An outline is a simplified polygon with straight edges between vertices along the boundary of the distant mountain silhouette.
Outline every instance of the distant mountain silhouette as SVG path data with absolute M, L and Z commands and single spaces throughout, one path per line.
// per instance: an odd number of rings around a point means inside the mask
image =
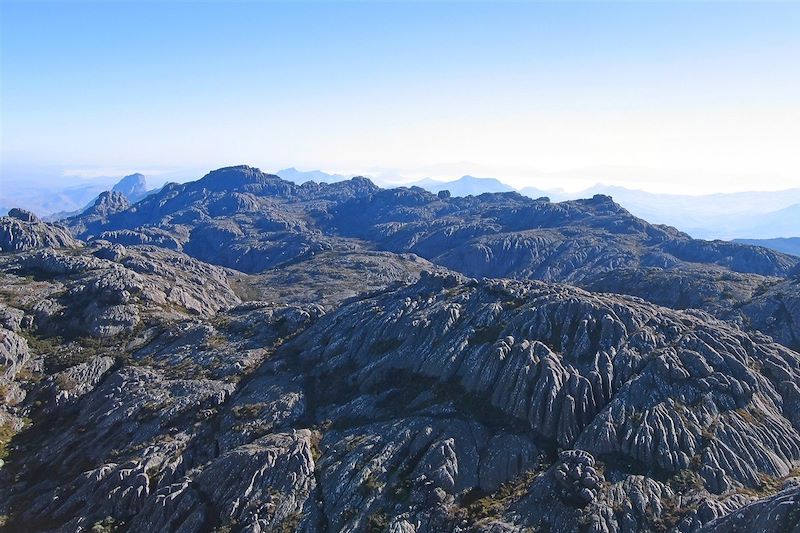
M 98 195 L 112 186 L 114 181 L 101 178 L 87 183 L 73 184 L 62 187 L 45 187 L 33 185 L 27 186 L 21 183 L 17 183 L 13 191 L 5 190 L 0 197 L 0 202 L 3 206 L 0 212 L 4 214 L 13 207 L 22 207 L 33 212 L 46 219 L 52 219 L 52 214 L 59 212 L 76 212 L 91 204 Z M 17 178 L 9 176 L 9 182 Z
M 597 185 L 574 194 L 555 198 L 560 200 L 597 194 L 607 194 L 634 214 L 653 223 L 669 224 L 698 238 L 719 238 L 723 239 L 791 237 L 797 235 L 800 221 L 800 188 L 777 191 L 762 191 L 700 195 L 682 195 L 662 194 L 611 186 Z
M 146 177 L 140 173 L 135 173 L 124 177 L 111 188 L 111 192 L 117 193 L 122 196 L 125 200 L 131 204 L 135 203 L 158 190 L 159 189 L 147 190 Z M 102 191 L 89 202 L 81 208 L 73 211 L 59 211 L 42 218 L 47 221 L 57 221 L 76 216 L 83 213 L 97 205 L 99 200 L 103 199 L 108 191 Z
M 436 180 L 429 178 L 407 184 L 409 186 L 417 186 L 434 193 L 437 193 L 443 190 L 447 190 L 454 196 L 474 196 L 485 193 L 508 192 L 516 191 L 514 188 L 494 178 L 482 178 L 466 175 L 456 180 L 447 182 Z
M 121 193 L 130 203 L 134 203 L 145 197 L 148 193 L 145 176 L 140 173 L 136 173 L 124 177 L 112 188 L 112 192 L 116 192 Z
M 735 236 L 741 236 L 745 238 L 761 238 L 765 236 L 780 238 L 796 237 L 800 232 L 800 203 L 776 211 L 755 216 L 751 218 L 733 217 L 728 222 L 730 226 L 730 235 Z
M 734 242 L 765 247 L 784 253 L 800 256 L 800 237 L 793 237 L 789 238 L 761 239 L 735 239 Z
M 537 198 L 546 197 L 554 201 L 559 201 L 567 199 L 574 199 L 571 195 L 567 195 L 563 190 L 547 190 L 534 187 L 526 187 L 519 190 L 520 193 L 524 195 L 535 199 Z
M 349 179 L 350 178 L 340 174 L 332 174 L 324 172 L 320 170 L 301 171 L 293 167 L 290 167 L 276 172 L 277 175 L 286 180 L 299 184 L 311 181 L 319 183 L 333 183 Z

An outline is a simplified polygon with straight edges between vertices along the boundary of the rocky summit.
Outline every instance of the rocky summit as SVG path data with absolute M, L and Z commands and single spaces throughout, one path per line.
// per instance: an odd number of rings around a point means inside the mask
M 381 189 L 365 178 L 298 185 L 245 165 L 215 170 L 197 181 L 168 185 L 137 200 L 121 190 L 104 193 L 83 213 L 54 225 L 16 208 L 0 221 L 0 530 L 13 532 L 293 532 L 486 533 L 781 532 L 800 530 L 800 258 L 751 245 L 703 240 L 636 218 L 607 196 L 557 203 L 506 192 L 466 196 L 430 193 L 418 187 Z M 140 177 L 131 176 L 127 191 L 143 189 Z

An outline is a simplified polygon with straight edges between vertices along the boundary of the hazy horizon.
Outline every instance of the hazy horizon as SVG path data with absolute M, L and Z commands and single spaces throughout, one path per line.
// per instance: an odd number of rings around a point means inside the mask
M 211 169 L 245 163 L 272 172 L 286 167 L 409 181 L 426 177 L 450 181 L 466 174 L 496 178 L 515 187 L 559 188 L 574 191 L 599 183 L 661 193 L 690 194 L 784 189 L 800 185 L 800 69 L 796 68 L 800 50 L 800 3 L 605 3 L 461 3 L 423 2 L 342 3 L 26 2 L 11 0 L 2 6 L 2 188 L 74 185 L 142 171 L 153 182 L 196 179 Z
M 291 167 L 302 173 L 317 172 L 343 176 L 345 180 L 355 176 L 367 177 L 380 186 L 385 188 L 408 186 L 427 179 L 445 183 L 459 180 L 466 177 L 498 181 L 517 190 L 536 189 L 574 194 L 597 188 L 617 188 L 667 196 L 706 196 L 747 193 L 774 192 L 800 189 L 800 183 L 772 186 L 768 184 L 747 184 L 741 187 L 719 190 L 670 188 L 668 182 L 653 182 L 619 179 L 593 179 L 597 174 L 588 169 L 562 173 L 542 174 L 534 178 L 521 180 L 503 175 L 490 175 L 484 172 L 480 166 L 453 165 L 453 173 L 416 171 L 403 174 L 384 168 L 372 168 L 364 171 L 303 167 L 292 165 L 268 167 L 247 162 L 230 163 L 207 168 L 163 169 L 139 169 L 135 167 L 66 169 L 54 168 L 49 172 L 36 169 L 31 172 L 29 168 L 17 174 L 13 170 L 7 174 L 12 178 L 0 184 L 0 205 L 7 199 L 14 200 L 15 194 L 25 191 L 34 191 L 46 186 L 58 190 L 76 189 L 84 187 L 110 187 L 124 177 L 133 174 L 141 174 L 145 176 L 149 189 L 158 188 L 169 182 L 183 183 L 198 180 L 213 170 L 232 166 L 247 165 L 271 174 L 276 174 Z M 621 168 L 619 175 L 632 170 Z M 13 178 L 21 175 L 19 181 Z M 568 179 L 559 181 L 563 176 Z

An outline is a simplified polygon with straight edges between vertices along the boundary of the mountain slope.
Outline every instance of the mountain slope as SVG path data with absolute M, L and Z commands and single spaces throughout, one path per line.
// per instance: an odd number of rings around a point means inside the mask
M 515 278 L 567 282 L 594 290 L 630 294 L 678 309 L 699 308 L 775 336 L 777 340 L 795 348 L 800 314 L 789 311 L 800 300 L 793 290 L 783 291 L 784 299 L 763 296 L 771 285 L 793 287 L 782 279 L 799 269 L 800 259 L 761 248 L 728 242 L 695 240 L 671 228 L 652 225 L 635 217 L 605 196 L 559 203 L 532 200 L 515 193 L 486 194 L 475 197 L 440 197 L 418 188 L 380 189 L 362 177 L 334 184 L 294 184 L 246 166 L 216 170 L 195 183 L 173 184 L 128 209 L 107 209 L 105 215 L 86 215 L 69 220 L 72 228 L 85 238 L 99 238 L 126 245 L 153 244 L 182 251 L 198 259 L 250 273 L 266 273 L 275 268 L 296 272 L 296 279 L 312 280 L 304 272 L 326 272 L 314 257 L 327 257 L 345 273 L 348 253 L 352 259 L 369 250 L 415 254 L 438 265 L 473 276 Z M 316 290 L 322 299 L 332 293 L 321 285 Z M 293 293 L 307 302 L 307 288 Z M 277 281 L 280 277 L 273 273 L 262 278 Z
M 356 417 L 355 427 L 338 430 L 322 441 L 335 456 L 324 464 L 358 463 L 357 457 L 374 454 L 389 461 L 403 461 L 403 448 L 392 454 L 393 422 L 368 422 L 372 416 L 381 421 L 389 412 L 407 419 L 403 426 L 413 428 L 419 412 L 456 420 L 468 413 L 485 426 L 472 429 L 473 440 L 458 435 L 457 423 L 431 426 L 445 452 L 422 460 L 433 486 L 456 498 L 439 500 L 447 512 L 459 508 L 458 492 L 474 483 L 489 494 L 505 480 L 492 477 L 492 459 L 506 465 L 505 453 L 545 463 L 541 475 L 519 481 L 520 501 L 496 505 L 494 512 L 517 525 L 552 528 L 557 531 L 576 531 L 582 519 L 593 516 L 602 530 L 614 531 L 623 522 L 638 524 L 638 531 L 657 522 L 698 524 L 708 519 L 693 506 L 683 505 L 673 517 L 666 503 L 674 497 L 707 505 L 719 494 L 720 508 L 738 505 L 736 484 L 760 483 L 759 469 L 732 474 L 731 465 L 753 465 L 735 456 L 755 458 L 767 450 L 750 437 L 762 425 L 786 428 L 783 442 L 796 451 L 778 468 L 787 475 L 797 463 L 797 418 L 788 410 L 771 422 L 771 408 L 760 403 L 770 396 L 783 406 L 781 371 L 766 380 L 752 373 L 750 342 L 734 330 L 700 315 L 675 313 L 628 300 L 595 296 L 560 287 L 499 281 L 476 282 L 455 277 L 435 277 L 404 290 L 358 302 L 324 318 L 288 346 L 314 369 L 321 383 L 356 369 L 349 381 L 352 399 L 334 412 Z M 330 484 L 343 487 L 342 497 L 355 504 L 363 477 L 376 476 L 378 487 L 404 482 L 379 463 L 370 463 L 360 471 L 338 474 Z M 665 505 L 649 515 L 624 502 L 636 484 L 644 498 L 664 498 Z M 772 361 L 798 369 L 797 355 L 787 351 Z M 746 422 L 749 411 L 766 414 L 754 427 Z M 696 486 L 680 488 L 674 477 L 696 479 Z M 713 375 L 725 375 L 725 385 L 706 387 Z M 512 461 L 511 475 L 533 466 Z M 342 518 L 333 529 L 357 527 Z M 412 508 L 404 519 L 420 520 Z M 347 446 L 360 433 L 368 438 Z M 419 391 L 408 392 L 411 383 L 420 383 Z M 555 449 L 582 450 L 557 455 Z M 369 332 L 366 336 L 347 334 L 352 331 Z M 737 397 L 739 385 L 749 392 Z M 573 470 L 586 474 L 571 479 Z M 622 513 L 610 508 L 622 504 Z
M 523 527 L 568 532 L 591 525 L 597 531 L 696 530 L 778 490 L 800 463 L 799 395 L 790 383 L 800 381 L 800 355 L 700 313 L 672 311 L 637 300 L 544 283 L 470 279 L 444 273 L 355 300 L 326 315 L 317 308 L 255 302 L 236 305 L 223 283 L 203 300 L 230 302 L 210 318 L 194 317 L 148 298 L 129 301 L 151 322 L 99 340 L 79 360 L 58 364 L 38 331 L 30 332 L 14 353 L 37 379 L 17 371 L 11 379 L 27 388 L 30 424 L 16 436 L 0 481 L 11 490 L 0 492 L 0 507 L 11 530 L 71 530 L 90 525 L 138 531 L 209 531 L 214 529 L 288 531 L 516 531 Z M 30 299 L 41 293 L 70 298 L 58 285 L 88 282 L 52 268 L 32 286 L 3 265 L 4 284 Z M 110 281 L 118 270 L 136 267 L 137 247 L 100 261 L 92 275 Z M 168 287 L 170 282 L 156 269 L 145 284 Z M 12 325 L 22 332 L 29 312 L 23 306 Z M 41 357 L 50 362 L 40 371 L 31 363 Z M 75 317 L 80 307 L 69 306 L 66 317 Z M 76 260 L 62 254 L 54 264 Z M 203 288 L 190 276 L 183 284 Z

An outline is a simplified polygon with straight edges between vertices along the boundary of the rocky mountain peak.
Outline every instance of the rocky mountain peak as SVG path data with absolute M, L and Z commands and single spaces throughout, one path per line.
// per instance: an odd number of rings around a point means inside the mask
M 616 202 L 612 196 L 604 194 L 596 194 L 589 198 L 578 200 L 576 201 L 583 204 L 596 213 L 614 213 L 623 214 L 627 217 L 633 216 L 626 209 Z
M 44 222 L 34 214 L 23 209 L 15 208 L 9 211 L 8 216 L 0 217 L 0 252 L 14 252 L 49 247 L 55 248 L 76 247 L 80 245 L 65 227 Z
M 112 188 L 112 192 L 120 193 L 129 199 L 135 201 L 144 196 L 147 192 L 147 187 L 145 175 L 139 173 L 135 173 L 124 177 Z
M 611 196 L 603 194 L 596 194 L 591 197 L 593 202 L 598 203 L 606 203 L 613 202 L 613 198 Z
M 199 186 L 211 190 L 219 191 L 224 190 L 238 190 L 257 189 L 265 186 L 279 184 L 294 185 L 283 180 L 278 176 L 265 173 L 257 168 L 244 165 L 225 167 L 210 172 L 195 183 Z
M 355 186 L 356 190 L 377 190 L 380 188 L 372 182 L 369 178 L 362 176 L 355 176 L 348 181 Z
M 101 193 L 96 200 L 94 204 L 86 214 L 109 214 L 119 212 L 129 208 L 130 203 L 124 193 L 112 190 Z
M 40 219 L 33 213 L 27 210 L 19 208 L 13 208 L 8 212 L 8 216 L 12 218 L 26 222 L 36 222 Z

